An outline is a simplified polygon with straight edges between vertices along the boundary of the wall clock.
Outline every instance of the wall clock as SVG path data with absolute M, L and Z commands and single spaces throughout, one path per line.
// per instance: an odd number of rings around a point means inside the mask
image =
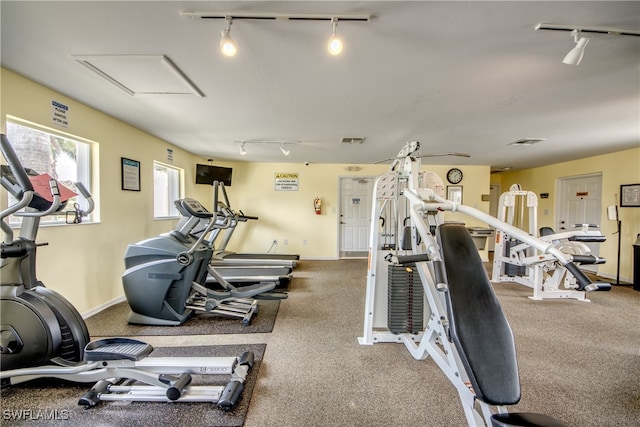
M 452 184 L 457 184 L 461 182 L 463 178 L 463 174 L 461 170 L 457 168 L 453 168 L 448 171 L 446 176 L 448 181 Z

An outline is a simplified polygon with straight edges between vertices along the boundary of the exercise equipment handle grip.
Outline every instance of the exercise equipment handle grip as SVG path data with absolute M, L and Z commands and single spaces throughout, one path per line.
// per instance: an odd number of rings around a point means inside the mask
M 425 254 L 403 255 L 398 255 L 397 257 L 398 263 L 403 265 L 406 264 L 417 262 L 425 262 L 430 260 L 428 259 L 430 259 L 428 254 L 424 253 Z
M 18 184 L 23 191 L 34 191 L 33 186 L 28 176 L 9 141 L 5 134 L 0 134 L 0 146 L 2 153 L 8 164 Z
M 87 202 L 88 206 L 87 209 L 81 212 L 81 216 L 86 216 L 90 214 L 95 208 L 95 204 L 91 194 L 82 182 L 76 182 L 76 187 L 80 193 Z
M 433 262 L 434 273 L 434 277 L 436 285 L 442 284 L 446 284 L 447 283 L 445 270 L 444 262 L 440 260 L 437 260 Z
M 591 280 L 572 262 L 570 262 L 564 265 L 571 274 L 576 278 L 578 286 L 578 290 L 582 291 L 586 289 L 589 289 L 592 284 Z

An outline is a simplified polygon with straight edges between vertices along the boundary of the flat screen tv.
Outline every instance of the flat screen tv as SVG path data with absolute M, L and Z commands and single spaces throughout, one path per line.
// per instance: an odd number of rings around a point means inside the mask
M 225 186 L 231 186 L 232 176 L 232 168 L 200 164 L 196 164 L 196 184 L 203 184 L 212 185 L 214 181 L 223 182 Z

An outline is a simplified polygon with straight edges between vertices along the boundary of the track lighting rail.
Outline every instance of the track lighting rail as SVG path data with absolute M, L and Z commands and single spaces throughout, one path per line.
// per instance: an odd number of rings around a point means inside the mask
M 244 19 L 251 20 L 276 20 L 293 21 L 297 20 L 302 21 L 330 21 L 335 20 L 340 21 L 367 22 L 372 20 L 372 15 L 332 14 L 299 14 L 248 12 L 224 12 L 220 13 L 214 12 L 186 11 L 181 11 L 180 14 L 183 17 L 197 19 L 225 19 L 230 18 L 234 20 L 240 20 Z
M 640 36 L 640 31 L 603 27 L 591 26 L 568 25 L 558 24 L 540 23 L 536 25 L 535 30 L 549 30 L 566 31 L 571 32 L 576 30 L 582 33 L 592 33 L 614 35 Z

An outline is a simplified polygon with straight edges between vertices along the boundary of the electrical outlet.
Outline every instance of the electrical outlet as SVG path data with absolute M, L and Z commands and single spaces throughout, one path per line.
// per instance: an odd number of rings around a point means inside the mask
M 288 239 L 284 239 L 283 243 L 284 245 L 288 245 Z
M 307 246 L 308 245 L 308 241 L 309 240 L 305 239 L 303 241 L 303 246 Z
M 273 239 L 272 245 L 277 245 L 278 244 L 277 239 Z

